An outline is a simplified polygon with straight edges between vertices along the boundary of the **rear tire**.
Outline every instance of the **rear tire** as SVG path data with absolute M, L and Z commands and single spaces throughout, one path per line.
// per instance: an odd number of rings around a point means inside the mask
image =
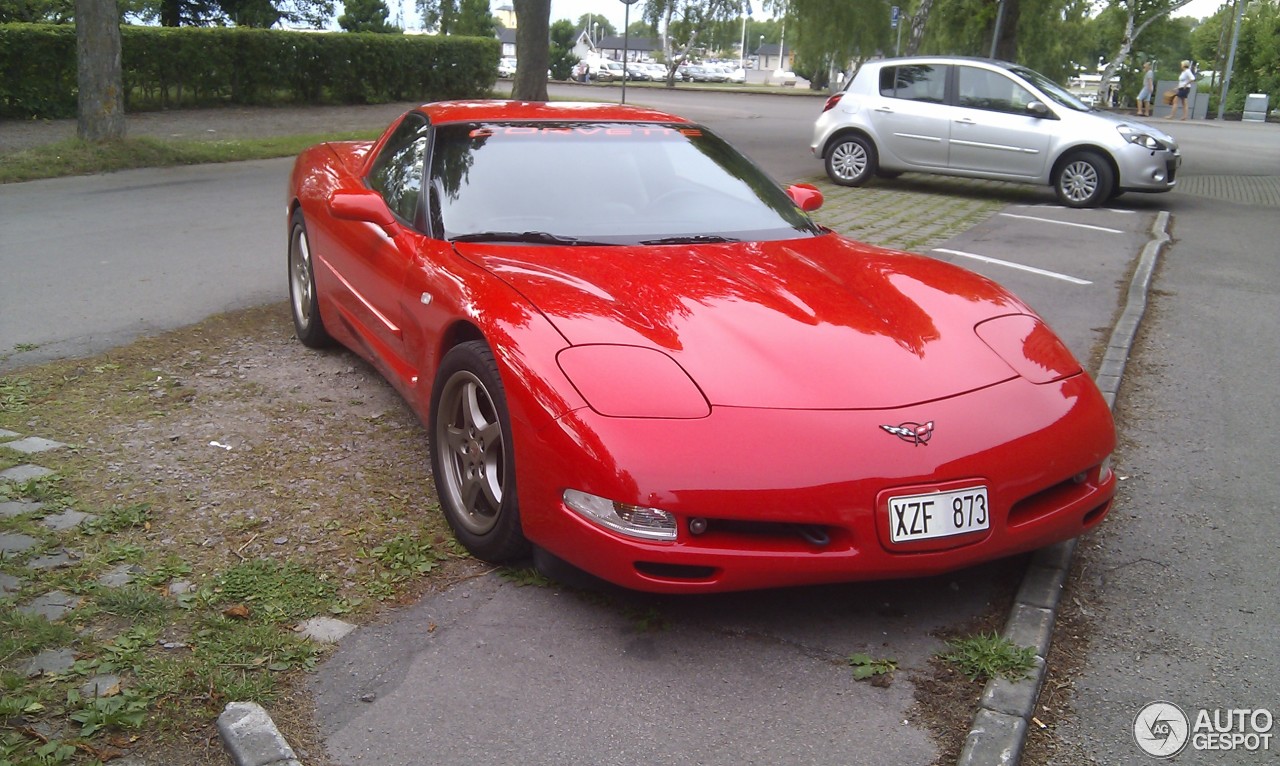
M 296 335 L 300 342 L 311 348 L 322 348 L 332 345 L 333 340 L 324 326 L 319 310 L 313 264 L 304 216 L 300 208 L 295 210 L 291 218 L 288 255 L 290 305 Z
M 1054 188 L 1060 202 L 1068 207 L 1077 208 L 1096 207 L 1111 198 L 1114 181 L 1114 175 L 1108 162 L 1096 152 L 1085 151 L 1067 157 L 1062 163 L 1054 179 Z
M 856 134 L 847 134 L 836 139 L 828 148 L 825 161 L 826 172 L 832 181 L 840 185 L 854 187 L 863 185 L 878 169 L 878 156 L 874 144 L 868 139 Z

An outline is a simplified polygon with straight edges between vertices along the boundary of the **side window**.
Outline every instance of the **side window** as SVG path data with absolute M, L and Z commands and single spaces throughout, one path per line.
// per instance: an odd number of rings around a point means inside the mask
M 1001 73 L 975 67 L 963 66 L 959 69 L 958 88 L 958 105 L 965 107 L 1019 114 L 1025 114 L 1027 105 L 1036 99 L 1032 94 L 1020 85 Z
M 944 103 L 947 66 L 916 65 L 902 65 L 882 69 L 880 75 L 880 92 L 882 96 L 902 99 L 935 103 Z
M 424 163 L 427 144 L 428 125 L 425 118 L 416 112 L 406 117 L 390 138 L 375 162 L 367 179 L 369 186 L 381 195 L 389 207 L 398 217 L 411 224 L 417 223 L 419 206 L 423 191 Z

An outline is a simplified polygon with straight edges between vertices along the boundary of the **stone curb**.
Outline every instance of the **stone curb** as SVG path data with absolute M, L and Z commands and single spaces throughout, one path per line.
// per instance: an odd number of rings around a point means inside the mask
M 1004 637 L 1019 646 L 1030 646 L 1035 649 L 1036 663 L 1028 678 L 1014 682 L 999 678 L 987 682 L 968 735 L 957 762 L 957 766 L 1013 765 L 1019 762 L 1047 668 L 1046 662 L 1062 590 L 1069 572 L 1078 541 L 1071 540 L 1036 552 L 1030 561 L 1004 630 Z M 1113 409 L 1137 332 L 1146 309 L 1152 280 L 1162 250 L 1169 241 L 1169 212 L 1161 211 L 1151 228 L 1151 238 L 1144 247 L 1129 286 L 1124 309 L 1111 334 L 1105 354 L 1095 378 L 1106 402 Z
M 302 766 L 295 753 L 279 731 L 265 709 L 254 702 L 230 702 L 217 719 L 217 728 L 225 749 L 236 766 Z

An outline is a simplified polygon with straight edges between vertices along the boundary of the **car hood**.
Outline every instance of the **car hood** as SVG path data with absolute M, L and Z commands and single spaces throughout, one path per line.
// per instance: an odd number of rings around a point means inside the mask
M 642 247 L 545 247 L 456 243 L 458 252 L 508 283 L 543 313 L 571 345 L 618 344 L 659 349 L 678 361 L 713 405 L 802 409 L 859 409 L 895 407 L 948 397 L 1015 377 L 1015 372 L 974 333 L 976 324 L 996 316 L 1031 313 L 1027 307 L 990 280 L 934 259 L 871 247 L 832 235 L 776 242 Z
M 1176 149 L 1178 144 L 1176 139 L 1158 126 L 1133 117 L 1096 109 L 1086 113 L 1076 113 L 1095 120 L 1101 120 L 1114 126 L 1125 125 L 1140 129 L 1169 146 Z

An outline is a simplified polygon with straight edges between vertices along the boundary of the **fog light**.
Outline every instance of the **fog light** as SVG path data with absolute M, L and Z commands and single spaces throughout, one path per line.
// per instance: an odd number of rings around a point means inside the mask
M 625 535 L 648 540 L 665 541 L 675 541 L 677 536 L 676 521 L 674 514 L 658 509 L 621 503 L 572 489 L 566 489 L 563 494 L 563 500 L 568 507 L 589 520 Z
M 706 519 L 701 517 L 696 517 L 689 520 L 688 527 L 691 534 L 700 535 L 706 532 L 708 527 L 708 523 Z

